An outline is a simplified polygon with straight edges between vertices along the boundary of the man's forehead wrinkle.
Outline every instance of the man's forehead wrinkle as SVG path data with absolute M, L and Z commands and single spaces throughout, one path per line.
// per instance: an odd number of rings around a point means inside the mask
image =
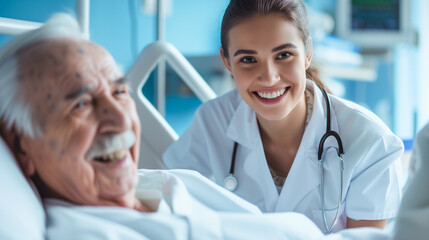
M 74 42 L 65 40 L 56 40 L 54 41 L 44 40 L 28 45 L 21 49 L 17 53 L 19 72 L 18 74 L 21 80 L 30 79 L 31 84 L 24 84 L 22 88 L 26 89 L 25 93 L 34 95 L 41 94 L 37 93 L 40 87 L 46 92 L 51 92 L 59 87 L 63 90 L 64 85 L 70 84 L 69 81 L 63 81 L 64 77 L 70 69 L 75 68 L 76 63 L 73 63 L 73 59 L 69 56 L 61 56 L 65 52 L 64 50 L 76 45 Z
M 32 78 L 32 83 L 27 85 L 25 93 L 38 97 L 35 95 L 43 95 L 43 102 L 64 100 L 66 96 L 84 89 L 88 89 L 90 81 L 91 83 L 91 89 L 96 89 L 100 84 L 104 85 L 119 79 L 123 76 L 112 57 L 108 52 L 98 45 L 94 43 L 86 41 L 70 41 L 66 39 L 59 39 L 42 41 L 26 46 L 18 53 L 19 63 L 21 64 L 20 73 L 20 79 Z M 52 93 L 52 97 L 46 98 L 47 92 Z M 62 91 L 56 91 L 56 89 L 62 89 Z
M 125 77 L 124 76 L 124 75 L 110 54 L 104 53 L 103 55 L 102 61 L 100 65 L 100 70 L 107 79 L 109 83 L 119 80 Z
M 18 62 L 20 67 L 20 70 L 25 69 L 31 69 L 38 68 L 38 76 L 41 76 L 43 71 L 49 71 L 54 70 L 59 71 L 63 71 L 63 69 L 57 69 L 60 68 L 64 68 L 62 58 L 60 54 L 58 54 L 58 46 L 48 41 L 43 41 L 41 42 L 37 42 L 25 47 L 18 52 L 17 53 Z

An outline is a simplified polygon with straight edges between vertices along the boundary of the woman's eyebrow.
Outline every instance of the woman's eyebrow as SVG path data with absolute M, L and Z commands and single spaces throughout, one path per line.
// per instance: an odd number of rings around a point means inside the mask
M 292 48 L 296 49 L 297 47 L 297 46 L 291 43 L 286 43 L 272 49 L 272 53 L 273 52 L 279 51 L 286 48 Z
M 272 52 L 276 52 L 282 50 L 282 49 L 291 48 L 296 49 L 297 47 L 297 46 L 291 43 L 285 43 L 287 44 L 283 44 L 272 49 Z M 243 49 L 239 49 L 234 53 L 234 57 L 241 54 L 257 54 L 257 51 L 253 50 Z
M 253 50 L 241 49 L 240 49 L 236 51 L 233 56 L 235 57 L 236 56 L 242 54 L 257 54 L 257 52 Z

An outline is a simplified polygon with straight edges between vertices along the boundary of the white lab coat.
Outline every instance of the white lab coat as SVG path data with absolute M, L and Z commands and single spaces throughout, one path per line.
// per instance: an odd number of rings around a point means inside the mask
M 307 88 L 314 88 L 314 107 L 312 115 L 304 134 L 293 164 L 279 196 L 266 161 L 256 118 L 255 113 L 241 98 L 236 90 L 202 105 L 197 111 L 192 124 L 182 136 L 164 153 L 163 160 L 168 168 L 182 168 L 196 170 L 221 186 L 229 173 L 234 142 L 239 143 L 238 147 L 234 174 L 238 182 L 238 188 L 233 192 L 256 205 L 264 212 L 285 212 L 292 211 L 302 213 L 314 221 L 318 227 L 324 231 L 321 210 L 319 163 L 317 156 L 319 142 L 326 130 L 326 108 L 322 93 L 312 81 L 307 80 Z M 334 232 L 345 228 L 347 217 L 357 220 L 373 220 L 390 218 L 396 216 L 401 196 L 401 186 L 402 182 L 399 158 L 403 151 L 403 144 L 377 116 L 360 106 L 331 95 L 331 129 L 338 132 L 342 139 L 345 153 L 343 157 L 345 166 L 342 202 L 339 221 L 334 228 Z M 338 146 L 334 138 L 329 138 L 324 144 L 325 198 L 325 208 L 328 225 L 334 220 L 338 198 L 339 178 L 339 165 L 334 147 Z

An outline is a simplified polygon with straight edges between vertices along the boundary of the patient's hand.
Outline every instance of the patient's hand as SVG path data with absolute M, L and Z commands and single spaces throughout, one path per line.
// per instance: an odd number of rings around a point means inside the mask
M 386 226 L 387 222 L 387 219 L 377 220 L 355 220 L 348 218 L 347 219 L 347 223 L 346 228 L 350 228 L 367 227 L 374 227 L 382 229 Z

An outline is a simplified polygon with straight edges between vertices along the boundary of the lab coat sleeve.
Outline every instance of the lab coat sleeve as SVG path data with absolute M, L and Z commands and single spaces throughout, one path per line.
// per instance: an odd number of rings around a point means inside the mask
M 403 151 L 403 144 L 401 140 L 392 134 L 381 137 L 372 144 L 367 150 L 363 157 L 356 165 L 350 183 L 346 199 L 346 215 L 350 218 L 356 220 L 375 220 L 392 218 L 396 216 L 398 211 L 399 205 L 401 198 L 401 190 L 402 182 L 401 167 L 399 159 Z
M 412 163 L 415 167 L 416 172 L 409 176 L 412 176 L 406 188 L 398 217 L 396 221 L 394 238 L 395 240 L 406 239 L 416 239 L 414 240 L 426 239 L 429 234 L 428 221 L 429 223 L 429 192 L 428 188 L 429 182 L 429 124 L 427 124 L 420 132 L 417 137 L 414 146 L 412 154 Z

